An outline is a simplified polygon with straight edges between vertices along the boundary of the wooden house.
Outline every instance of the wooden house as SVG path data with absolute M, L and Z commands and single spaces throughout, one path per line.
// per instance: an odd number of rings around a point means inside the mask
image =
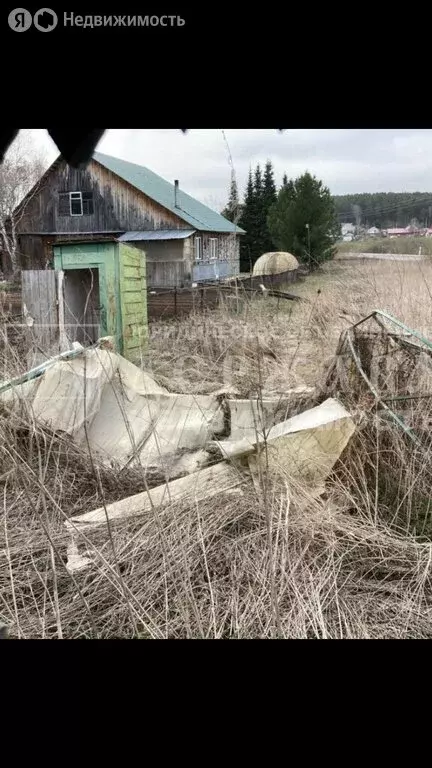
M 239 237 L 244 231 L 219 214 L 184 192 L 177 181 L 172 184 L 145 167 L 96 152 L 85 168 L 72 168 L 61 156 L 54 162 L 38 183 L 28 194 L 14 213 L 15 230 L 22 269 L 44 269 L 53 266 L 53 248 L 60 243 L 113 240 L 129 243 L 145 252 L 147 265 L 147 286 L 152 287 L 183 287 L 192 283 L 230 277 L 239 273 Z M 2 268 L 7 271 L 7 263 Z

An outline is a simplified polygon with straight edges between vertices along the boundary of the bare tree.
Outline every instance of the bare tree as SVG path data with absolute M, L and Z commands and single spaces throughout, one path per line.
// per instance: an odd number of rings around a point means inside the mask
M 3 265 L 6 272 L 11 270 L 14 278 L 18 275 L 21 265 L 18 244 L 17 227 L 31 198 L 25 201 L 23 205 L 18 205 L 41 178 L 46 168 L 46 159 L 42 152 L 35 149 L 30 133 L 26 131 L 21 131 L 10 147 L 0 167 L 0 250 L 3 256 Z M 33 192 L 38 192 L 38 185 Z

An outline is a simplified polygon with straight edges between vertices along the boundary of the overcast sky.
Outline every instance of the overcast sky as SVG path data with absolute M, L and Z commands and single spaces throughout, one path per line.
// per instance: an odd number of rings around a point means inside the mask
M 232 156 L 240 191 L 244 191 L 249 167 L 270 159 L 273 163 L 277 184 L 281 183 L 284 172 L 294 178 L 307 170 L 322 180 L 334 194 L 386 191 L 432 191 L 432 129 L 303 129 L 287 130 L 281 134 L 274 130 L 224 130 Z M 178 179 L 183 190 L 219 211 L 227 201 L 231 173 L 227 147 L 221 129 L 191 130 L 185 136 L 178 130 L 112 129 L 106 131 L 97 149 L 102 152 L 146 166 L 170 181 Z M 52 162 L 59 153 L 45 130 L 31 130 L 35 145 L 46 153 L 47 162 Z

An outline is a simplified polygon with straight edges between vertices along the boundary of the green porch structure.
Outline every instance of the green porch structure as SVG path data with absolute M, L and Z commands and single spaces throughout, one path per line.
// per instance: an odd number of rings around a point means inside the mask
M 96 342 L 98 337 L 109 336 L 114 337 L 116 350 L 130 361 L 138 361 L 146 344 L 148 327 L 147 313 L 146 257 L 144 252 L 128 244 L 115 241 L 99 242 L 69 243 L 54 246 L 54 270 L 64 272 L 63 295 L 64 299 L 64 325 L 69 341 L 79 341 L 85 345 Z

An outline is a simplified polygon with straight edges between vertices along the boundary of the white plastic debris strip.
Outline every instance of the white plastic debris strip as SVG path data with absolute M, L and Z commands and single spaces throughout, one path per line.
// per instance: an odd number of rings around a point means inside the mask
M 232 398 L 227 401 L 230 413 L 230 441 L 244 438 L 254 440 L 256 434 L 263 434 L 276 424 L 285 421 L 292 406 L 305 398 L 310 398 L 314 391 L 311 387 L 302 386 L 291 390 L 281 397 L 258 397 L 247 399 Z
M 229 493 L 238 488 L 247 481 L 247 477 L 237 468 L 226 462 L 219 462 L 197 472 L 161 485 L 155 488 L 134 495 L 92 511 L 70 518 L 65 524 L 68 529 L 78 531 L 85 530 L 105 524 L 107 517 L 110 522 L 119 521 L 141 516 L 156 508 L 161 508 L 175 503 L 184 502 L 191 504 L 225 493 Z

